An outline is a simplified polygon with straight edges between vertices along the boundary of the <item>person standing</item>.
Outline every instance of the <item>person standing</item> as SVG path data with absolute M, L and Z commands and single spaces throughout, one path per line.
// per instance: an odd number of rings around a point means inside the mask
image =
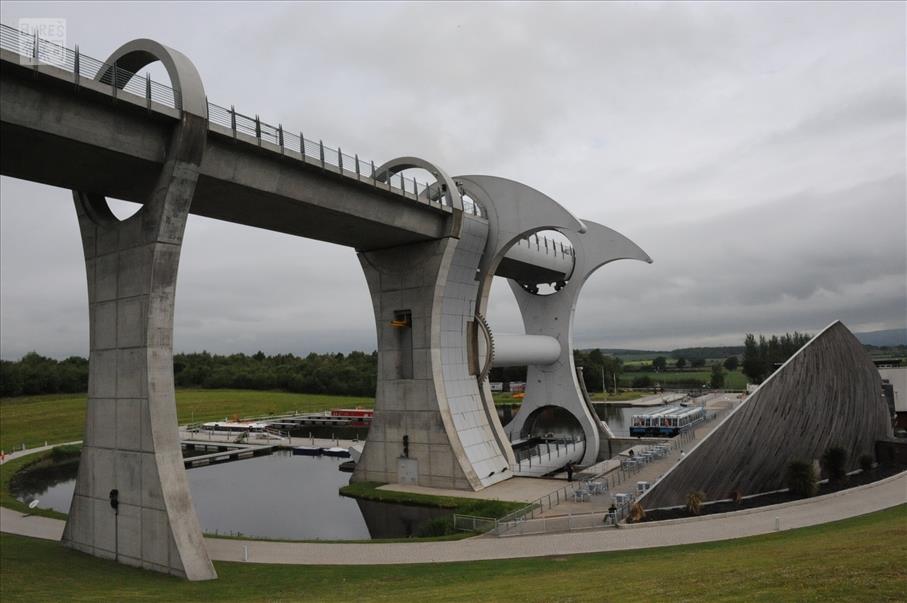
M 568 462 L 566 466 L 566 471 L 568 479 L 568 482 L 572 482 L 573 480 L 574 467 L 572 462 Z

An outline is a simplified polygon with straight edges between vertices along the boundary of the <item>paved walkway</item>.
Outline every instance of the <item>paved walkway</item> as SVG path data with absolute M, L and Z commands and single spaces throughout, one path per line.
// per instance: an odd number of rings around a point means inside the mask
M 286 564 L 322 565 L 367 565 L 467 561 L 614 551 L 724 540 L 774 532 L 777 524 L 784 530 L 819 524 L 864 514 L 907 503 L 907 471 L 879 482 L 810 499 L 735 513 L 614 528 L 602 528 L 579 532 L 498 538 L 486 536 L 451 542 L 375 543 L 289 543 L 206 538 L 209 553 L 214 560 Z M 31 516 L 0 507 L 0 531 L 57 541 L 61 538 L 64 524 L 62 520 Z
M 66 446 L 70 445 L 81 444 L 81 440 L 75 441 L 61 443 L 56 443 L 29 449 L 7 452 L 4 453 L 3 463 L 19 457 L 46 451 L 58 446 Z
M 693 432 L 693 440 L 683 443 L 664 438 L 662 442 L 673 447 L 666 456 L 648 463 L 634 472 L 618 473 L 620 461 L 616 459 L 610 459 L 585 470 L 584 473 L 597 474 L 596 480 L 607 482 L 610 490 L 602 494 L 592 496 L 584 502 L 575 502 L 571 499 L 545 510 L 536 516 L 551 517 L 600 512 L 606 511 L 611 506 L 613 494 L 618 493 L 636 494 L 636 485 L 638 481 L 648 481 L 651 485 L 678 462 L 682 451 L 688 452 L 695 446 L 709 433 L 716 428 L 739 401 L 736 395 L 714 395 L 707 400 L 706 409 L 718 414 L 714 420 L 697 426 Z M 636 453 L 648 445 L 633 446 Z M 626 459 L 626 450 L 619 455 Z

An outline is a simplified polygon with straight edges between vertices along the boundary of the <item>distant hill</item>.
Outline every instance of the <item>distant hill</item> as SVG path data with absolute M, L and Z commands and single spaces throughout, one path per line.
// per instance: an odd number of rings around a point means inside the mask
M 674 358 L 684 358 L 689 360 L 696 359 L 723 359 L 732 356 L 739 356 L 743 354 L 744 350 L 744 346 L 721 346 L 719 347 L 701 347 L 676 349 L 670 352 L 670 356 Z
M 606 349 L 602 348 L 601 352 L 606 355 L 617 356 L 652 356 L 652 357 L 669 354 L 667 353 L 669 352 L 661 351 L 626 349 Z M 588 351 L 593 348 L 589 348 L 583 351 Z
M 907 346 L 907 328 L 892 329 L 861 333 L 854 334 L 862 344 L 882 347 Z
M 682 348 L 670 351 L 637 350 L 627 349 L 602 349 L 602 354 L 619 357 L 623 360 L 629 360 L 652 359 L 658 356 L 674 358 L 684 358 L 690 360 L 701 358 L 706 359 L 723 359 L 733 355 L 742 355 L 744 349 L 743 346 L 723 346 L 717 347 Z
M 688 360 L 699 359 L 723 359 L 733 355 L 742 356 L 744 350 L 744 346 L 718 346 L 716 347 L 699 347 L 681 348 L 670 351 L 636 350 L 630 349 L 601 349 L 603 354 L 615 356 L 624 360 L 631 360 L 652 359 L 658 356 L 663 356 L 673 358 L 684 358 Z M 858 333 L 854 334 L 861 343 L 868 346 L 885 347 L 907 346 L 907 328 Z

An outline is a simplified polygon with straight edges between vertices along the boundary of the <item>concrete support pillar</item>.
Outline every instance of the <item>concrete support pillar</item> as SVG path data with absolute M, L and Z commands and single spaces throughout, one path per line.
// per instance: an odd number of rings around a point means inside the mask
M 463 218 L 459 239 L 453 237 L 378 251 L 365 251 L 358 253 L 373 301 L 378 337 L 378 377 L 375 414 L 363 452 L 352 480 L 415 484 L 431 487 L 477 490 L 510 477 L 509 459 L 490 425 L 475 376 L 470 374 L 468 336 L 472 327 L 478 283 L 475 276 L 487 234 L 487 221 L 466 214 Z
M 555 229 L 563 231 L 585 231 L 585 226 L 564 208 L 544 194 L 521 183 L 499 177 L 478 175 L 456 176 L 457 181 L 468 196 L 482 207 L 490 225 L 478 271 L 479 286 L 476 298 L 476 312 L 479 317 L 485 316 L 492 283 L 495 273 L 505 255 L 518 241 L 531 234 L 546 229 Z M 481 381 L 479 385 L 487 418 L 496 439 L 511 463 L 515 462 L 510 440 L 510 435 L 503 427 L 498 417 L 488 378 L 478 371 Z M 482 344 L 476 340 L 476 347 L 480 348 Z
M 581 464 L 588 465 L 598 461 L 601 439 L 614 437 L 609 428 L 598 417 L 584 396 L 573 359 L 573 323 L 576 305 L 583 286 L 592 273 L 605 264 L 618 259 L 635 259 L 651 263 L 650 257 L 634 243 L 619 233 L 594 222 L 584 221 L 586 232 L 565 232 L 575 249 L 575 265 L 570 279 L 561 290 L 549 295 L 530 294 L 518 283 L 513 280 L 509 282 L 520 309 L 527 335 L 545 335 L 558 339 L 561 345 L 561 356 L 552 364 L 528 365 L 525 397 L 518 412 L 505 429 L 513 438 L 530 435 L 537 414 L 547 407 L 558 407 L 569 411 L 581 428 L 586 442 L 585 451 Z
M 174 299 L 181 243 L 205 145 L 208 127 L 204 117 L 185 111 L 176 127 L 157 184 L 140 211 L 122 222 L 111 213 L 103 196 L 74 192 L 86 263 L 90 319 L 90 370 L 85 436 L 74 496 L 63 537 L 64 545 L 93 555 L 196 580 L 216 578 L 190 497 L 179 440 L 173 380 L 172 347 Z M 131 43 L 123 56 L 135 59 L 136 43 Z M 149 55 L 147 41 L 137 41 L 146 61 Z M 117 492 L 118 510 L 111 506 L 111 493 Z

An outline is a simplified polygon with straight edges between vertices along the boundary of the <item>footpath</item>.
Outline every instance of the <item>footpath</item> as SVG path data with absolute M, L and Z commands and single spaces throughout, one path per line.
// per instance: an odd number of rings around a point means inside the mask
M 638 549 L 732 539 L 826 523 L 873 512 L 907 503 L 907 471 L 877 482 L 813 498 L 734 513 L 619 527 L 602 527 L 566 533 L 505 537 L 481 536 L 464 540 L 441 542 L 365 543 L 278 542 L 258 540 L 238 540 L 206 537 L 205 541 L 211 558 L 220 561 L 313 565 L 370 565 L 467 561 L 561 555 Z M 61 540 L 64 525 L 62 520 L 28 515 L 0 506 L 0 531 L 49 540 Z

